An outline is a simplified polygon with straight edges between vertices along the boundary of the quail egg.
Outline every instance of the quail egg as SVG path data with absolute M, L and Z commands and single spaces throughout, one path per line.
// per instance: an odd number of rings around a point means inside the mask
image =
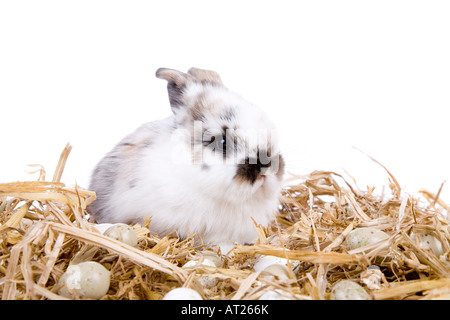
M 434 236 L 430 234 L 426 234 L 420 233 L 417 234 L 413 233 L 412 232 L 411 237 L 413 240 L 417 239 L 419 240 L 419 244 L 421 248 L 427 250 L 427 249 L 431 249 L 434 254 L 439 257 L 440 256 L 444 254 L 444 249 L 443 251 L 442 243 Z
M 135 231 L 129 226 L 125 224 L 119 223 L 117 223 L 108 228 L 103 234 L 109 237 L 114 239 L 119 240 L 131 246 L 136 246 L 138 242 L 137 236 Z
M 261 271 L 273 264 L 285 265 L 286 267 L 288 264 L 288 259 L 267 255 L 260 255 L 253 267 L 255 271 Z M 289 263 L 290 261 L 291 268 L 293 268 L 299 264 L 299 262 L 294 260 L 290 260 Z
M 217 279 L 211 278 L 210 279 L 207 275 L 197 274 L 193 277 L 196 279 L 206 288 L 210 288 L 214 287 L 217 283 Z M 183 268 L 187 268 L 196 266 L 200 264 L 200 262 L 195 260 L 190 260 L 181 267 Z M 201 263 L 201 265 L 212 267 L 216 267 L 216 265 L 210 260 L 205 258 Z
M 367 293 L 363 287 L 356 283 L 350 280 L 341 280 L 334 285 L 331 292 L 330 296 L 330 300 L 372 300 L 371 296 Z
M 110 272 L 98 262 L 88 261 L 73 265 L 69 265 L 66 271 L 61 277 L 58 283 L 64 286 L 57 292 L 62 296 L 69 298 L 73 298 L 77 295 L 82 298 L 93 299 L 99 299 L 105 295 L 109 289 L 110 283 Z
M 357 228 L 349 233 L 345 239 L 345 245 L 347 250 L 351 250 L 362 247 L 367 245 L 376 243 L 389 238 L 389 235 L 382 231 L 378 229 L 372 228 Z
M 267 280 L 273 280 L 276 276 L 280 279 L 289 279 L 289 270 L 286 265 L 282 264 L 272 264 L 265 268 L 263 271 L 270 273 L 270 275 L 264 275 L 263 278 Z
M 214 263 L 214 264 L 217 268 L 221 268 L 223 264 L 222 260 L 219 256 L 219 255 L 212 251 L 208 250 L 205 250 L 198 253 L 204 257 L 204 258 L 209 260 Z
M 177 288 L 173 289 L 166 294 L 163 298 L 163 300 L 203 300 L 199 293 L 198 293 L 194 290 L 189 288 L 185 288 L 181 287 L 182 288 Z

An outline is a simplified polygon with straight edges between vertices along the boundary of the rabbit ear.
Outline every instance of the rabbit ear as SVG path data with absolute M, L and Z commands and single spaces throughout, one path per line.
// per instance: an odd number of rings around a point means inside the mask
M 208 83 L 219 85 L 223 85 L 223 84 L 220 77 L 218 73 L 214 71 L 201 69 L 197 68 L 192 68 L 188 70 L 188 74 L 192 75 L 195 79 L 195 80 L 199 81 L 203 84 Z
M 159 68 L 156 72 L 156 77 L 162 79 L 168 80 L 168 86 L 167 84 L 169 99 L 172 109 L 177 108 L 184 103 L 182 101 L 183 90 L 187 84 L 195 80 L 192 75 L 187 74 L 176 70 L 165 68 Z

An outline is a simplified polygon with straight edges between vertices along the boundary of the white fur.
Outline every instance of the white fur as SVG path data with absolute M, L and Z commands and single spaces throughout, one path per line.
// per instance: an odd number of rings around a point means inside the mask
M 189 129 L 192 125 L 184 123 L 188 117 L 185 109 L 181 109 L 172 116 L 166 119 L 145 124 L 123 140 L 99 163 L 92 177 L 91 187 L 101 195 L 90 207 L 97 222 L 141 222 L 144 217 L 151 217 L 150 229 L 161 236 L 176 231 L 182 238 L 195 233 L 201 237 L 204 243 L 218 244 L 225 252 L 232 247 L 234 243 L 252 243 L 257 237 L 254 221 L 266 227 L 274 217 L 277 211 L 281 180 L 279 176 L 267 174 L 264 178 L 256 180 L 254 184 L 236 181 L 235 177 L 237 165 L 233 160 L 225 164 L 211 151 L 203 149 L 202 163 L 193 163 Z M 224 87 L 201 85 L 194 83 L 186 88 L 184 96 L 188 106 L 190 100 L 202 95 L 205 104 L 214 106 L 209 110 L 205 110 L 205 125 L 220 128 L 219 114 L 226 107 L 232 106 L 235 117 L 231 123 L 238 127 L 237 134 L 244 140 L 245 130 L 273 130 L 274 126 L 268 117 L 257 107 L 247 102 Z M 234 159 L 243 159 L 245 155 L 260 147 L 266 147 L 262 141 L 239 146 Z M 272 137 L 271 143 L 275 146 L 274 150 L 279 153 L 276 137 Z M 148 140 L 148 145 L 141 148 L 126 146 L 132 144 L 136 146 Z M 109 170 L 114 177 L 107 179 Z M 174 124 L 179 126 L 173 131 Z

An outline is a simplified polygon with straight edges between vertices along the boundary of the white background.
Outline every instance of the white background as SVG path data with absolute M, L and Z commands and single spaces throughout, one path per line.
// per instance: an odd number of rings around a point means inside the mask
M 446 1 L 252 1 L 248 0 L 207 1 L 0 1 L 0 182 L 37 179 L 25 173 L 28 164 L 38 163 L 44 166 L 50 180 L 61 152 L 68 141 L 73 147 L 62 180 L 68 185 L 76 183 L 87 188 L 91 171 L 100 158 L 124 136 L 143 123 L 171 115 L 165 82 L 154 77 L 157 67 L 168 67 L 185 71 L 192 66 L 218 71 L 227 86 L 267 111 L 279 128 L 289 171 L 298 174 L 307 174 L 314 170 L 333 170 L 339 173 L 346 171 L 356 178 L 359 187 L 376 186 L 378 191 L 388 183 L 387 174 L 381 167 L 353 148 L 355 146 L 378 160 L 390 170 L 408 192 L 413 193 L 423 187 L 436 193 L 443 181 L 447 179 L 441 194 L 444 201 L 450 199 L 449 105 L 450 101 L 450 3 Z

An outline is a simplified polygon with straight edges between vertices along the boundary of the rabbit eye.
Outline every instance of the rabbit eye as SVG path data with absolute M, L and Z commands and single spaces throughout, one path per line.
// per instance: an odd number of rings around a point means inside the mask
M 226 136 L 224 135 L 221 136 L 223 137 L 217 137 L 217 142 L 214 147 L 215 147 L 215 150 L 220 152 L 221 150 L 224 156 L 226 155 Z M 216 139 L 214 138 L 213 138 L 215 142 Z
M 227 136 L 224 135 L 220 136 L 213 136 L 208 139 L 203 141 L 204 146 L 209 147 L 212 151 L 221 152 L 225 157 L 226 153 L 226 137 Z
M 225 154 L 226 146 L 226 138 L 223 134 L 221 142 L 222 146 L 223 150 L 224 148 L 224 152 Z

